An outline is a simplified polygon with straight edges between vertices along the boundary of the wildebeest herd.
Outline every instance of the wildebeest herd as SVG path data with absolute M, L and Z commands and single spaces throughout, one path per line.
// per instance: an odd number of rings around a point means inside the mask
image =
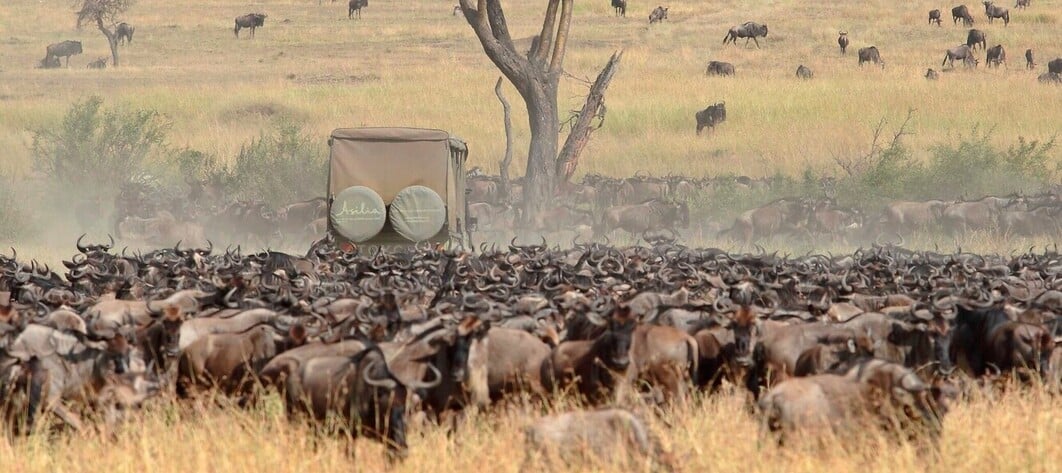
M 909 251 L 889 244 L 843 256 L 780 257 L 776 254 L 731 254 L 719 249 L 686 247 L 664 237 L 644 246 L 577 245 L 568 249 L 511 243 L 503 250 L 482 246 L 478 252 L 423 247 L 395 250 L 341 249 L 322 239 L 304 255 L 176 247 L 135 254 L 116 254 L 112 244 L 85 244 L 80 240 L 62 275 L 43 265 L 0 255 L 0 412 L 9 431 L 20 435 L 44 424 L 85 430 L 87 419 L 103 419 L 114 427 L 150 397 L 165 391 L 180 401 L 212 393 L 249 408 L 271 391 L 280 395 L 292 420 L 317 423 L 339 415 L 344 433 L 380 440 L 396 460 L 407 454 L 406 425 L 410 412 L 424 411 L 431 420 L 521 397 L 549 404 L 561 390 L 572 394 L 585 406 L 684 405 L 695 390 L 711 395 L 727 382 L 744 391 L 767 431 L 784 443 L 795 433 L 877 428 L 897 437 L 932 441 L 941 435 L 942 420 L 968 381 L 1010 377 L 1019 383 L 1058 389 L 1062 259 L 1056 251 L 1032 251 L 1008 257 Z M 629 453 L 651 455 L 666 464 L 669 458 L 636 415 L 617 409 L 544 418 L 527 431 L 531 448 L 563 448 L 565 440 L 595 438 L 604 443 L 635 436 Z

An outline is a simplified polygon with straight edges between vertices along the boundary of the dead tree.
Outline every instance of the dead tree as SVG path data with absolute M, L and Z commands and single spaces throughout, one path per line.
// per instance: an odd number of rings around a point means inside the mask
M 578 120 L 565 145 L 564 150 L 559 152 L 558 84 L 563 73 L 563 65 L 571 24 L 574 0 L 549 0 L 541 30 L 533 40 L 531 49 L 524 56 L 518 52 L 510 35 L 500 0 L 468 0 L 460 0 L 461 11 L 475 33 L 487 56 L 518 91 L 526 104 L 531 135 L 524 184 L 523 215 L 525 219 L 538 214 L 552 199 L 558 180 L 558 173 L 565 179 L 574 171 L 579 152 L 583 149 L 591 122 L 587 120 Z M 586 115 L 590 118 L 598 114 L 601 100 L 620 58 L 618 53 L 614 55 L 601 74 L 597 91 L 592 89 L 587 103 L 594 102 L 595 94 L 601 97 Z
M 504 157 L 499 166 L 499 172 L 501 181 L 500 200 L 510 201 L 511 195 L 509 173 L 509 169 L 512 159 L 512 153 L 513 141 L 511 117 L 511 106 L 502 91 L 503 78 L 499 76 L 494 89 L 503 109 L 503 115 L 506 144 Z
M 115 29 L 120 17 L 136 0 L 80 0 L 81 7 L 77 14 L 77 26 L 79 30 L 85 22 L 94 23 L 107 40 L 111 51 L 113 67 L 119 66 L 118 39 Z

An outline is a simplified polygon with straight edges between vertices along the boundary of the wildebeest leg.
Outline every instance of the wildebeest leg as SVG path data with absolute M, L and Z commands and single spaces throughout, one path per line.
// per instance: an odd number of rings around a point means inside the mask
M 77 432 L 83 431 L 83 425 L 79 417 L 60 403 L 57 402 L 51 409 L 55 414 Z
M 759 49 L 760 47 L 759 43 L 758 45 L 758 40 L 754 35 L 752 38 L 755 43 L 757 48 Z

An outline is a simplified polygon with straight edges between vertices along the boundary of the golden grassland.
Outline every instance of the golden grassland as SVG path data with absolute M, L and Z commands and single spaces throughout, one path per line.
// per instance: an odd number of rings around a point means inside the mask
M 757 472 L 957 472 L 1053 472 L 1062 468 L 1062 445 L 1057 440 L 1062 431 L 1062 401 L 1039 391 L 1015 390 L 991 399 L 980 397 L 958 404 L 946 419 L 939 456 L 925 455 L 916 445 L 896 443 L 869 432 L 866 438 L 819 438 L 780 448 L 762 437 L 756 420 L 746 411 L 742 395 L 732 394 L 706 398 L 649 421 L 665 447 L 681 460 L 682 471 Z M 353 459 L 346 454 L 343 440 L 316 437 L 307 427 L 288 423 L 275 396 L 265 407 L 252 411 L 180 407 L 161 401 L 127 424 L 114 437 L 97 433 L 44 435 L 20 439 L 0 438 L 0 459 L 6 471 L 32 473 L 69 472 L 226 472 L 383 471 L 388 468 L 382 446 L 372 441 L 358 440 Z M 542 412 L 538 409 L 517 408 L 471 417 L 458 427 L 458 434 L 447 435 L 446 429 L 432 425 L 413 427 L 410 437 L 411 457 L 391 470 L 398 472 L 518 471 L 524 458 L 522 429 Z M 550 471 L 608 472 L 617 470 L 609 464 L 588 462 Z M 530 471 L 541 470 L 532 462 Z
M 868 148 L 871 129 L 882 116 L 899 123 L 909 108 L 918 108 L 908 142 L 917 151 L 969 132 L 974 125 L 995 129 L 994 140 L 1006 146 L 1018 138 L 1050 139 L 1062 124 L 1061 89 L 1036 83 L 1037 73 L 1024 70 L 1023 50 L 1033 47 L 1041 64 L 1062 54 L 1062 0 L 1039 0 L 1028 10 L 1012 10 L 1011 26 L 987 23 L 979 2 L 969 2 L 979 28 L 986 30 L 990 46 L 1003 43 L 1010 55 L 1009 69 L 946 72 L 937 83 L 921 78 L 927 66 L 939 69 L 944 49 L 965 40 L 966 28 L 951 25 L 947 5 L 923 0 L 902 3 L 880 0 L 854 2 L 770 0 L 670 1 L 670 21 L 649 27 L 646 15 L 656 4 L 630 0 L 627 18 L 615 18 L 607 0 L 577 3 L 564 84 L 560 96 L 562 111 L 577 108 L 587 86 L 575 78 L 592 78 L 614 50 L 625 49 L 622 67 L 607 95 L 608 117 L 583 157 L 580 171 L 623 176 L 639 172 L 692 175 L 797 173 L 807 168 L 834 173 L 833 155 L 847 156 Z M 491 90 L 498 71 L 488 61 L 463 18 L 450 15 L 454 1 L 395 0 L 370 4 L 360 20 L 347 20 L 345 2 L 278 0 L 239 2 L 231 0 L 139 0 L 125 18 L 137 27 L 133 44 L 123 48 L 121 69 L 87 70 L 86 63 L 109 52 L 101 34 L 90 27 L 77 31 L 70 1 L 7 0 L 0 4 L 0 165 L 0 171 L 28 169 L 31 130 L 57 121 L 73 101 L 95 93 L 123 106 L 159 109 L 174 123 L 170 142 L 230 158 L 278 114 L 294 116 L 323 139 L 330 129 L 343 126 L 408 125 L 448 129 L 471 142 L 471 162 L 493 171 L 504 147 L 500 108 Z M 521 48 L 540 26 L 543 2 L 505 2 L 512 33 Z M 66 39 L 83 40 L 85 53 L 72 59 L 69 70 L 34 70 L 47 44 Z M 771 32 L 762 48 L 720 45 L 728 27 L 749 20 L 767 23 Z M 693 112 L 719 100 L 727 103 L 729 121 L 708 136 L 695 137 Z M 254 10 L 270 15 L 254 40 L 232 37 L 233 17 Z M 513 88 L 508 90 L 515 107 L 518 171 L 528 139 L 522 106 Z M 857 68 L 855 49 L 876 44 L 889 66 Z M 734 62 L 738 76 L 712 79 L 703 74 L 709 59 Z M 946 16 L 943 28 L 926 25 L 926 11 L 942 7 Z M 841 56 L 835 43 L 838 30 L 847 30 L 852 42 L 848 56 Z M 799 63 L 813 68 L 816 78 L 808 83 L 792 77 Z

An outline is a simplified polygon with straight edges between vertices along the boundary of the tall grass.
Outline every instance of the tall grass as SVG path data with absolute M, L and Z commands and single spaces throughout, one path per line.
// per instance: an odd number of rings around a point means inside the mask
M 1052 472 L 1062 468 L 1062 445 L 1056 439 L 1062 428 L 1062 406 L 1055 397 L 1032 391 L 1013 391 L 995 400 L 981 398 L 957 405 L 946 420 L 939 456 L 920 454 L 917 446 L 896 444 L 871 433 L 865 438 L 821 438 L 781 448 L 761 438 L 756 420 L 747 413 L 741 395 L 726 395 L 709 398 L 650 422 L 666 447 L 682 460 L 683 471 L 756 472 L 818 472 L 827 471 L 910 472 L 934 471 Z M 176 407 L 167 403 L 153 406 L 112 437 L 95 433 L 46 435 L 22 439 L 0 438 L 0 458 L 6 471 L 25 472 L 114 473 L 211 471 L 224 472 L 384 471 L 388 468 L 381 445 L 359 439 L 352 459 L 345 454 L 342 440 L 316 438 L 305 426 L 288 424 L 275 397 L 265 408 L 248 412 L 230 409 Z M 539 410 L 519 408 L 471 417 L 454 435 L 447 435 L 446 429 L 429 425 L 416 427 L 410 438 L 411 456 L 390 470 L 398 472 L 517 471 L 524 460 L 522 428 L 540 414 Z M 553 472 L 617 471 L 606 463 L 570 464 Z

